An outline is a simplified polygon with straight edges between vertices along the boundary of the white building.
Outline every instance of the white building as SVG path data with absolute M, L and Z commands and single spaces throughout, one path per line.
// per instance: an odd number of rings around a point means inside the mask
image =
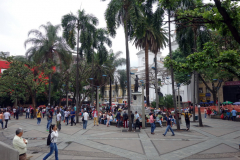
M 164 96 L 167 94 L 172 94 L 172 90 L 171 77 L 170 71 L 167 70 L 164 66 L 163 62 L 165 57 L 160 53 L 158 53 L 157 57 L 158 79 L 161 79 L 161 83 L 160 90 L 161 94 Z M 149 98 L 150 102 L 154 101 L 156 99 L 155 88 L 153 84 L 154 84 L 155 80 L 155 70 L 151 68 L 155 66 L 154 61 L 154 59 L 155 55 L 151 52 L 149 51 L 148 57 L 149 61 L 149 79 L 150 85 L 149 94 Z M 145 52 L 146 51 L 142 50 L 136 54 L 138 57 L 138 71 L 134 74 L 137 75 L 138 75 L 139 79 L 145 80 Z M 181 86 L 179 89 L 182 102 L 186 102 L 191 101 L 191 98 L 189 93 L 188 92 L 188 91 L 190 87 L 186 85 L 185 86 Z M 177 89 L 176 83 L 175 85 L 175 89 Z M 178 93 L 176 90 L 176 97 Z M 146 89 L 145 91 L 145 97 L 146 95 Z M 140 91 L 142 89 L 139 89 L 139 93 Z

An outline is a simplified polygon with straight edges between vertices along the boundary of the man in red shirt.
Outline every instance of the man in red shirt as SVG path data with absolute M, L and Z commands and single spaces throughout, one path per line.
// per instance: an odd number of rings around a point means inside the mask
M 98 127 L 99 124 L 98 123 L 98 111 L 95 109 L 97 108 L 95 108 L 92 113 L 92 114 L 94 118 L 94 127 L 95 125 L 95 121 Z

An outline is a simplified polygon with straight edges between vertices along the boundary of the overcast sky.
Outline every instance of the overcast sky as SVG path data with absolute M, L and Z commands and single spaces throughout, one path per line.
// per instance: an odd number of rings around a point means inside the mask
M 32 29 L 39 29 L 40 24 L 45 24 L 50 21 L 53 25 L 60 24 L 62 16 L 71 12 L 75 14 L 79 8 L 83 8 L 86 12 L 86 13 L 95 15 L 99 19 L 99 23 L 98 27 L 106 27 L 106 23 L 104 17 L 104 13 L 110 0 L 103 2 L 100 0 L 0 0 L 0 51 L 6 52 L 10 52 L 11 55 L 25 55 L 26 50 L 24 47 L 24 41 L 28 38 L 27 33 Z M 117 31 L 117 35 L 112 41 L 113 43 L 112 48 L 115 52 L 119 51 L 123 51 L 122 57 L 125 57 L 125 41 L 124 36 L 123 27 L 120 27 Z M 131 60 L 131 66 L 137 66 L 137 58 L 136 54 L 139 50 L 129 42 L 130 56 Z M 168 49 L 163 49 L 163 55 L 168 55 Z

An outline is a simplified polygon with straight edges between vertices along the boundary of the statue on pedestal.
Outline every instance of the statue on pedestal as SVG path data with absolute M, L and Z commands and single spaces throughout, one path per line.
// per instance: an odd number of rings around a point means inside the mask
M 139 86 L 138 81 L 139 79 L 137 75 L 136 75 L 134 87 L 134 92 L 138 92 L 138 88 Z

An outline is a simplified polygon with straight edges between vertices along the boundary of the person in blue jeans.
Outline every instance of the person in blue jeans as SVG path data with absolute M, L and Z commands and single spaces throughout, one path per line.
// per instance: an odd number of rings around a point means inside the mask
M 47 108 L 47 113 L 46 114 L 48 123 L 47 124 L 46 130 L 49 131 L 50 125 L 52 122 L 52 113 L 49 108 L 48 110 Z
M 229 110 L 228 110 L 225 117 L 224 118 L 224 119 L 228 118 L 228 121 L 231 117 L 230 116 L 231 114 Z
M 236 119 L 237 111 L 233 108 L 232 112 L 231 110 L 232 116 L 232 121 L 236 121 Z
M 0 111 L 0 122 L 2 126 L 2 130 L 3 128 L 4 116 L 2 111 Z
M 151 114 L 150 118 L 151 130 L 151 134 L 155 134 L 154 131 L 156 127 L 155 124 L 155 120 L 152 113 Z
M 89 116 L 89 115 L 86 110 L 83 115 L 83 129 L 86 129 L 87 127 L 87 123 Z
M 165 136 L 170 128 L 171 132 L 172 132 L 172 136 L 175 136 L 174 132 L 171 127 L 172 127 L 172 123 L 171 118 L 170 119 L 168 114 L 167 117 L 167 127 L 165 133 L 163 135 Z
M 53 151 L 55 151 L 55 160 L 58 160 L 58 150 L 56 142 L 57 142 L 58 135 L 57 126 L 54 124 L 50 126 L 49 134 L 51 134 L 51 138 L 50 151 L 43 159 L 44 160 L 45 160 L 50 156 L 52 155 Z

